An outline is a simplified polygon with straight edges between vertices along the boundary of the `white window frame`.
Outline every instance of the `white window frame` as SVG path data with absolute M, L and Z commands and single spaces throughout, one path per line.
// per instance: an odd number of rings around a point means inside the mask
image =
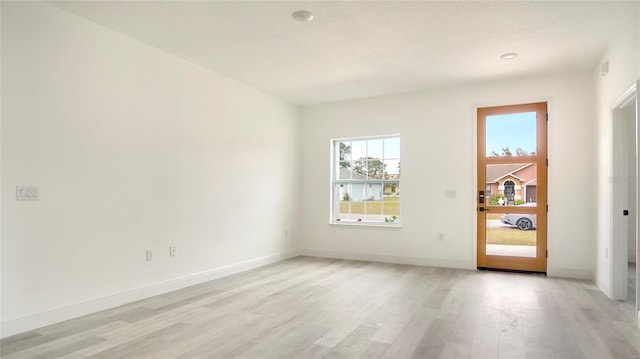
M 392 215 L 384 215 L 384 207 L 385 199 L 388 195 L 384 192 L 386 185 L 395 185 L 396 188 L 401 188 L 400 170 L 395 178 L 385 178 L 386 170 L 381 178 L 375 178 L 345 179 L 340 179 L 340 156 L 339 143 L 355 141 L 363 141 L 382 140 L 382 157 L 377 159 L 386 164 L 385 161 L 396 161 L 400 163 L 402 154 L 401 153 L 402 142 L 400 134 L 388 134 L 390 135 L 366 136 L 333 139 L 330 141 L 331 155 L 330 206 L 330 224 L 343 225 L 368 226 L 401 227 L 401 204 L 400 193 L 397 194 L 398 200 L 398 214 L 394 220 Z M 366 194 L 366 188 L 374 185 L 381 186 L 380 194 L 382 205 L 382 214 L 366 214 L 366 205 L 367 199 L 363 199 L 365 206 L 364 214 L 354 215 L 351 211 L 351 201 L 349 201 L 349 215 L 347 219 L 341 218 L 339 212 L 340 198 L 343 194 L 340 191 L 338 185 L 346 186 L 361 185 Z M 395 139 L 399 140 L 398 157 L 384 158 L 385 151 L 384 147 L 385 139 Z M 366 153 L 365 157 L 369 157 L 369 149 L 366 145 Z M 350 158 L 352 162 L 356 160 L 355 158 Z M 354 192 L 346 192 L 351 194 L 352 197 Z M 387 219 L 392 221 L 386 222 Z

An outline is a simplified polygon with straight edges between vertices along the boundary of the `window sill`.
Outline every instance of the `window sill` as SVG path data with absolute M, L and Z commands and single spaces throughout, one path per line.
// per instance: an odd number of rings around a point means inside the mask
M 331 222 L 328 224 L 332 226 L 349 227 L 357 227 L 376 228 L 387 229 L 385 228 L 392 229 L 402 229 L 402 223 L 386 223 L 364 222 Z

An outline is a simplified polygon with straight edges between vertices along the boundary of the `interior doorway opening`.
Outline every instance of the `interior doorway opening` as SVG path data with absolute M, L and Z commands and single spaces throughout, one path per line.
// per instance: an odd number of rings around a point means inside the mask
M 639 207 L 638 194 L 638 142 L 640 135 L 638 125 L 639 99 L 637 82 L 617 102 L 612 108 L 612 132 L 613 136 L 611 189 L 612 199 L 611 205 L 612 221 L 612 255 L 611 259 L 612 291 L 612 298 L 629 304 L 629 311 L 639 325 L 640 312 L 638 300 L 640 291 L 638 280 L 640 273 L 637 264 L 638 252 L 638 211 Z

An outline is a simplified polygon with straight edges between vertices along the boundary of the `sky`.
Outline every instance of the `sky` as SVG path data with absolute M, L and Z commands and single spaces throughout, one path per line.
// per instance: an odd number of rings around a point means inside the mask
M 486 136 L 487 156 L 491 156 L 492 150 L 501 155 L 503 147 L 508 146 L 515 156 L 515 149 L 519 147 L 530 153 L 536 151 L 536 112 L 528 112 L 526 113 L 521 113 L 502 115 L 487 116 L 486 125 Z

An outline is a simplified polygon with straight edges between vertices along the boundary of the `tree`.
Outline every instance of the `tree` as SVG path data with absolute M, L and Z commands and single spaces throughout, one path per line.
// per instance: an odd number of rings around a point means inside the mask
M 353 170 L 361 175 L 370 177 L 375 178 L 382 178 L 386 165 L 379 159 L 371 157 L 367 157 L 365 158 L 361 158 L 355 161 Z
M 506 146 L 502 148 L 502 154 L 498 154 L 497 152 L 493 151 L 491 152 L 491 156 L 495 157 L 506 156 L 512 156 L 513 154 L 509 146 Z M 535 155 L 535 152 L 530 152 L 525 150 L 520 147 L 515 148 L 515 155 L 518 156 L 522 156 Z
M 529 152 L 525 150 L 520 147 L 517 147 L 515 150 L 517 156 L 522 156 L 535 155 L 535 152 Z
M 343 168 L 350 168 L 351 164 L 347 160 L 349 154 L 350 156 L 351 152 L 351 146 L 346 144 L 342 142 L 340 142 L 339 146 L 339 150 L 340 154 L 339 155 L 340 163 L 340 167 Z

